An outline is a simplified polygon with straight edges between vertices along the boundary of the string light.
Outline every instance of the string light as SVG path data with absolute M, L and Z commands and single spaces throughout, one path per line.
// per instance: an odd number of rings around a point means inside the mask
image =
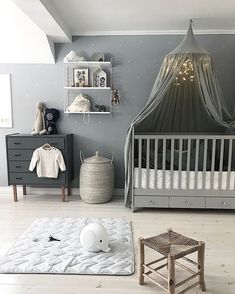
M 192 60 L 193 59 L 187 58 L 180 69 L 178 73 L 178 75 L 175 79 L 175 85 L 178 86 L 179 86 L 181 82 L 185 82 L 184 83 L 187 81 L 193 82 L 195 77 L 194 74 L 194 68 Z

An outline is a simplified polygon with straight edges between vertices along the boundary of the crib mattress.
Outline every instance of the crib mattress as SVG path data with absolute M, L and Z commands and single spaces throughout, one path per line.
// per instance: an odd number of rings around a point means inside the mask
M 176 171 L 165 170 L 165 174 L 162 170 L 156 170 L 156 175 L 154 169 L 149 169 L 148 171 L 144 168 L 140 169 L 141 175 L 140 179 L 142 179 L 139 186 L 139 168 L 134 168 L 134 188 L 139 188 L 146 189 L 147 187 L 150 189 L 180 189 L 187 190 L 185 189 L 193 190 L 197 189 L 198 190 L 202 189 L 209 190 L 235 190 L 235 172 L 233 171 L 230 172 L 230 177 L 228 172 L 224 171 L 221 174 L 221 187 L 219 179 L 220 175 L 219 171 L 214 171 L 214 174 L 210 171 L 205 171 L 205 178 L 202 171 L 194 172 L 196 171 L 180 171 L 182 172 Z M 154 187 L 154 180 L 156 176 L 156 187 Z M 189 183 L 187 188 L 187 179 Z M 171 181 L 173 185 L 171 187 Z M 180 177 L 180 172 L 181 174 L 181 180 Z

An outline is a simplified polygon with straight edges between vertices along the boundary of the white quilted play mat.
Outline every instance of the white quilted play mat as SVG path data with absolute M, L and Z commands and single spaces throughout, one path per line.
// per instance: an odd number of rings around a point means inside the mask
M 119 219 L 115 218 L 40 218 L 35 220 L 14 245 L 0 260 L 0 273 L 29 273 L 62 274 L 83 274 L 106 275 L 131 275 L 134 271 L 134 254 L 131 227 L 130 222 L 124 218 Z M 79 238 L 81 230 L 90 222 L 101 223 L 106 229 L 109 235 L 109 246 L 112 250 L 107 253 L 103 252 L 93 253 L 87 251 L 81 247 Z M 48 242 L 50 235 L 59 240 L 57 241 Z

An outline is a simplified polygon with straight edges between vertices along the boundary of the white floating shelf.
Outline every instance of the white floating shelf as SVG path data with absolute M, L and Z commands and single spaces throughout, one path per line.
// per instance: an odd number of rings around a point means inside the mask
M 66 61 L 63 63 L 68 64 L 78 64 L 90 66 L 94 65 L 95 66 L 111 66 L 111 61 L 105 61 L 101 62 L 97 61 Z
M 82 90 L 109 90 L 112 88 L 110 87 L 64 87 L 64 89 L 71 90 L 79 90 L 77 89 Z
M 110 112 L 91 112 L 93 111 L 89 112 L 74 112 L 64 111 L 64 113 L 71 114 L 94 114 L 103 115 L 101 114 L 107 115 L 112 113 Z

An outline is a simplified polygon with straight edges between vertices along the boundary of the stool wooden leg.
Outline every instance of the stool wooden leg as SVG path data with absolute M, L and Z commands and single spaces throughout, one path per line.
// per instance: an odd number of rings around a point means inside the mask
M 17 196 L 17 186 L 15 185 L 13 185 L 13 192 L 14 202 L 17 202 L 18 201 Z
M 168 290 L 169 294 L 175 294 L 175 255 L 168 254 Z
M 139 242 L 140 258 L 140 267 L 139 280 L 139 284 L 142 285 L 144 284 L 144 274 L 143 276 L 144 270 L 144 265 L 143 267 L 145 257 L 144 254 L 144 247 L 143 240 L 144 240 L 143 238 L 139 238 Z
M 198 269 L 200 274 L 199 275 L 199 279 L 200 287 L 202 291 L 206 291 L 206 287 L 204 277 L 204 268 L 205 252 L 205 243 L 201 241 L 199 242 L 198 255 Z

